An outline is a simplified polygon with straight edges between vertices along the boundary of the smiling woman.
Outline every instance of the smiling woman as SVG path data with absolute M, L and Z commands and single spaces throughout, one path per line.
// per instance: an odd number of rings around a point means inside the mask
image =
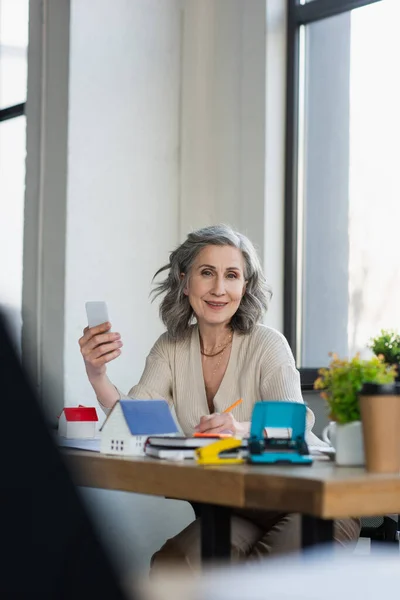
M 156 342 L 148 355 L 144 371 L 138 384 L 129 391 L 128 397 L 139 399 L 166 399 L 174 409 L 183 432 L 190 437 L 195 431 L 203 433 L 219 433 L 227 430 L 237 435 L 248 436 L 253 405 L 258 401 L 281 400 L 303 403 L 298 372 L 289 346 L 282 333 L 261 324 L 271 294 L 254 247 L 245 236 L 224 225 L 218 225 L 191 232 L 183 243 L 170 254 L 169 262 L 156 273 L 155 277 L 166 271 L 167 277 L 155 286 L 153 296 L 163 295 L 159 312 L 167 330 Z M 300 543 L 298 519 L 294 516 L 277 513 L 236 511 L 231 528 L 232 556 L 243 560 L 298 548 Z M 89 380 L 104 411 L 108 412 L 118 399 L 127 398 L 106 377 L 106 364 L 120 355 L 122 344 L 119 333 L 110 333 L 110 322 L 88 329 L 79 341 Z M 157 565 L 174 562 L 195 570 L 200 564 L 199 524 L 197 519 L 175 538 L 170 539 L 153 558 L 153 573 Z M 335 540 L 342 542 L 356 538 L 359 532 L 359 522 L 355 520 L 336 523 Z M 314 445 L 324 445 L 313 433 L 314 415 L 307 409 L 307 442 Z M 228 412 L 224 412 L 239 398 L 244 399 Z
M 154 288 L 154 297 L 165 294 L 160 310 L 161 317 L 172 337 L 178 339 L 185 334 L 194 316 L 199 317 L 196 311 L 202 305 L 197 302 L 196 307 L 192 305 L 198 290 L 196 282 L 200 280 L 210 280 L 207 289 L 203 287 L 203 293 L 208 294 L 208 306 L 227 303 L 230 287 L 226 280 L 235 282 L 236 295 L 240 286 L 240 300 L 236 306 L 236 310 L 232 310 L 229 324 L 232 330 L 244 333 L 250 333 L 254 326 L 261 321 L 268 307 L 268 303 L 272 293 L 263 273 L 256 251 L 249 239 L 225 225 L 217 225 L 204 228 L 190 233 L 184 243 L 171 253 L 169 263 L 156 272 L 155 278 L 164 271 L 168 271 L 168 277 Z M 185 302 L 185 296 L 190 300 Z
M 170 335 L 177 340 L 185 338 L 194 318 L 197 323 L 201 355 L 202 374 L 208 409 L 211 414 L 215 412 L 214 400 L 225 377 L 231 354 L 234 331 L 249 334 L 261 319 L 267 307 L 271 292 L 263 274 L 257 254 L 252 244 L 246 237 L 224 225 L 204 228 L 190 233 L 187 238 L 170 256 L 170 262 L 159 270 L 156 276 L 168 269 L 168 277 L 154 288 L 154 296 L 165 294 L 159 311 Z M 199 431 L 219 432 L 227 428 L 240 433 L 248 433 L 249 422 L 235 424 L 233 416 L 220 418 L 203 415 L 197 427 Z
M 184 291 L 195 314 L 198 322 L 202 321 L 204 326 L 220 323 L 229 326 L 231 319 L 238 309 L 245 290 L 246 284 L 244 276 L 244 261 L 241 252 L 236 248 L 228 246 L 206 246 L 198 255 L 195 260 Z

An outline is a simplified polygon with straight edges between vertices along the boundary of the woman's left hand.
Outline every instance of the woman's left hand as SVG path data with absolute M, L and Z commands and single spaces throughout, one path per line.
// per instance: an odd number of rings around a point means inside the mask
M 240 433 L 241 429 L 241 424 L 235 419 L 231 413 L 214 413 L 212 414 L 201 417 L 200 422 L 195 428 L 195 432 L 204 433 L 231 433 L 233 434 Z

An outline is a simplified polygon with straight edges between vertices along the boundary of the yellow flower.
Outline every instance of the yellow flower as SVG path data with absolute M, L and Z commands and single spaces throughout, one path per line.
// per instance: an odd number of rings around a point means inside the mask
M 317 378 L 314 382 L 314 388 L 317 389 L 321 386 L 322 382 L 322 378 L 321 376 Z

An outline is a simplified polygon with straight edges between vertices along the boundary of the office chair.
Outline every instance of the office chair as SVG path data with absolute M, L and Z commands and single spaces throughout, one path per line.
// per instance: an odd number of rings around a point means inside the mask
M 371 551 L 372 551 L 383 543 L 394 543 L 398 546 L 400 538 L 400 515 L 388 515 L 382 516 L 361 518 L 361 527 L 360 537 L 366 538 L 370 538 L 371 542 Z

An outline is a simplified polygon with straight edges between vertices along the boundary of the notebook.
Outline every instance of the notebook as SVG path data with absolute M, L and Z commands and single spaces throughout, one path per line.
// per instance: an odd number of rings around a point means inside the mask
M 150 445 L 154 447 L 165 448 L 191 448 L 193 449 L 206 446 L 221 439 L 217 434 L 215 437 L 191 437 L 179 436 L 175 437 L 157 436 L 148 436 L 146 446 Z M 247 446 L 247 439 L 243 437 L 242 446 Z
M 163 448 L 147 445 L 145 448 L 145 454 L 150 457 L 162 459 L 176 460 L 195 459 L 195 449 L 187 448 Z

